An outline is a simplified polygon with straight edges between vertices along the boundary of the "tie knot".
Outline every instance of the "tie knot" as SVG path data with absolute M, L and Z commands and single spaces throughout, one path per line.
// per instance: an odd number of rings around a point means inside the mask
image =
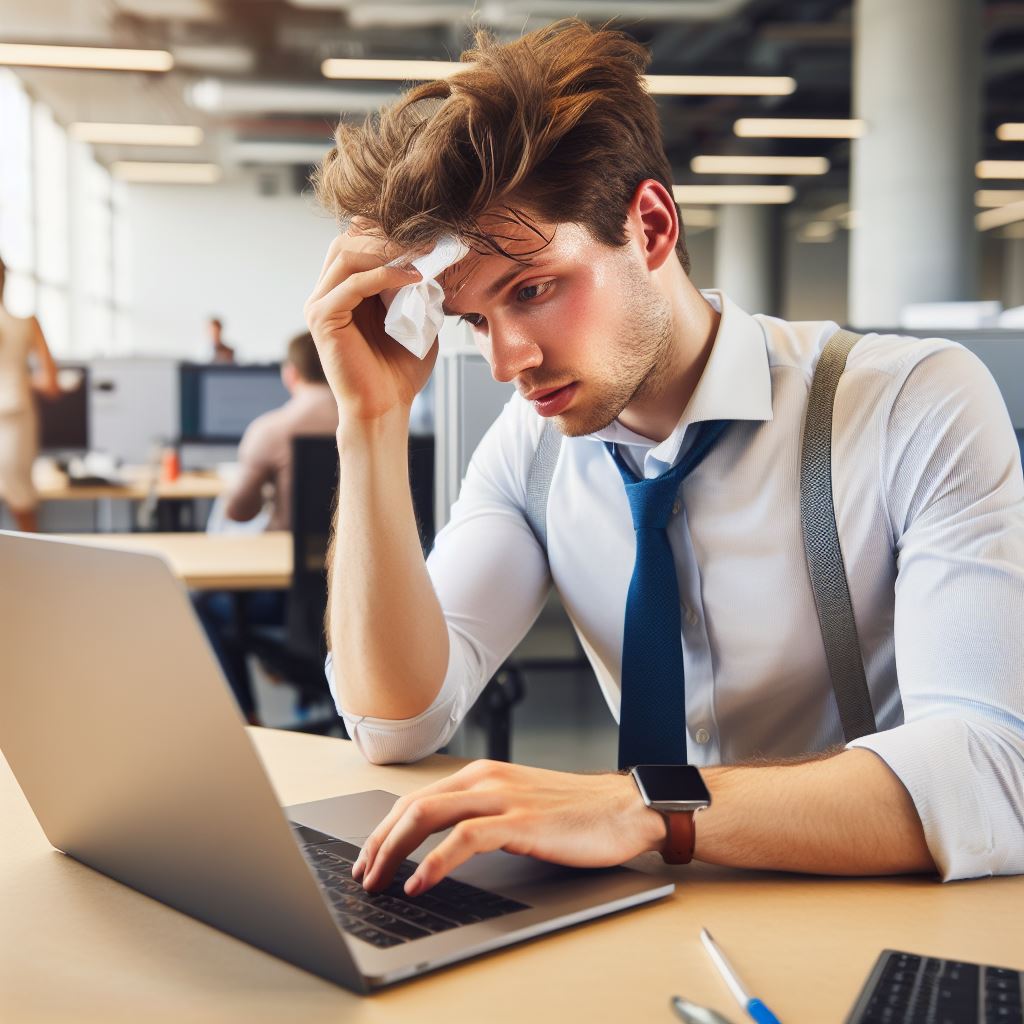
M 671 517 L 677 492 L 680 486 L 681 474 L 671 471 L 657 478 L 631 481 L 625 482 L 625 489 L 631 511 L 634 529 L 665 529 Z

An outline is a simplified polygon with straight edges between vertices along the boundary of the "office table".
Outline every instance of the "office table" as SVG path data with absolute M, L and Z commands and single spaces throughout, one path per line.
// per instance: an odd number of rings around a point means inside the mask
M 292 537 L 289 531 L 270 531 L 257 534 L 137 533 L 65 534 L 60 537 L 75 542 L 123 550 L 156 553 L 168 560 L 172 570 L 191 590 L 222 590 L 287 589 L 292 579 Z
M 70 483 L 67 475 L 56 469 L 40 469 L 34 472 L 33 479 L 41 501 L 90 501 L 115 499 L 136 501 L 143 500 L 153 493 L 160 500 L 214 499 L 224 491 L 226 484 L 216 473 L 195 471 L 183 472 L 175 481 L 165 481 L 146 467 L 128 467 L 121 482 L 113 483 L 80 485 Z
M 668 869 L 653 855 L 640 859 L 643 867 L 679 881 L 673 898 L 524 944 L 367 997 L 354 995 L 155 902 L 51 850 L 6 765 L 0 757 L 0 819 L 5 822 L 0 867 L 0 1020 L 27 1024 L 45 1021 L 103 1022 L 345 1022 L 349 1024 L 544 1024 L 673 1022 L 668 999 L 675 992 L 716 1008 L 737 1024 L 744 1020 L 698 942 L 701 924 L 710 929 L 753 988 L 787 1024 L 841 1022 L 880 950 L 885 946 L 1024 968 L 1021 914 L 1024 903 L 1024 877 L 987 879 L 943 885 L 930 878 L 831 879 L 736 871 L 704 865 Z M 375 788 L 403 793 L 445 775 L 461 763 L 436 755 L 415 766 L 370 767 L 348 741 L 254 728 L 249 731 L 284 804 Z

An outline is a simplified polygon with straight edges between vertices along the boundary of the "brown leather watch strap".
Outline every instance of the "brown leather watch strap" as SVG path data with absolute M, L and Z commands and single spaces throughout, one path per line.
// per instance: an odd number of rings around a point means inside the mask
M 695 835 L 694 812 L 660 812 L 666 823 L 667 833 L 666 840 L 661 852 L 664 862 L 668 864 L 686 864 L 691 862 L 695 847 Z

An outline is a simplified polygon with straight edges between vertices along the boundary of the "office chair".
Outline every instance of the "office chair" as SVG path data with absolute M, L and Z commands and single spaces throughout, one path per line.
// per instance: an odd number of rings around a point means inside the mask
M 297 689 L 299 708 L 326 706 L 330 709 L 327 715 L 294 727 L 294 731 L 325 733 L 339 729 L 345 734 L 342 719 L 336 713 L 324 672 L 326 649 L 324 626 L 327 602 L 326 560 L 338 484 L 338 453 L 334 436 L 301 436 L 293 438 L 292 449 L 293 463 L 291 507 L 293 559 L 293 574 L 283 631 L 246 627 L 243 643 L 246 650 L 257 656 L 269 673 Z

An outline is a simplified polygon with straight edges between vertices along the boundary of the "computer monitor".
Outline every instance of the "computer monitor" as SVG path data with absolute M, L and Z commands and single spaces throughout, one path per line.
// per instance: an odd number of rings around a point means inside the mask
M 279 364 L 256 365 L 186 364 L 180 366 L 181 442 L 196 444 L 233 444 L 240 440 L 245 429 L 256 417 L 287 402 L 289 395 L 281 380 Z
M 36 402 L 38 411 L 40 432 L 40 450 L 49 454 L 89 451 L 90 444 L 88 408 L 89 384 L 89 371 L 87 366 L 62 364 L 58 370 L 58 382 L 62 392 L 56 399 L 37 395 Z

